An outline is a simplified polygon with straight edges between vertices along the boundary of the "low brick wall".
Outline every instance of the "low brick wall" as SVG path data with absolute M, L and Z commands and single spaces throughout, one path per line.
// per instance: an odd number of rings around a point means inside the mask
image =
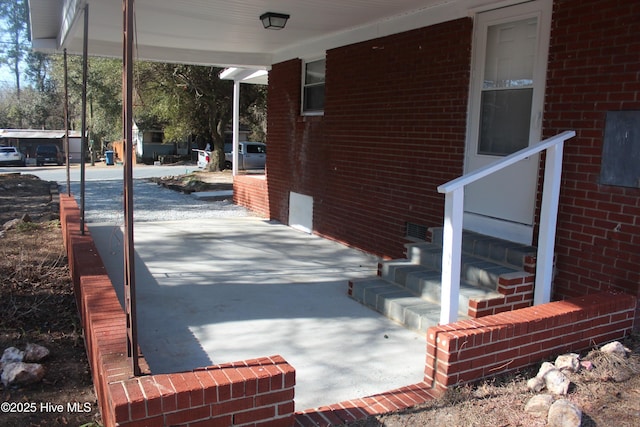
M 109 426 L 228 426 L 289 426 L 294 424 L 294 397 L 295 371 L 280 355 L 206 367 L 190 372 L 134 377 L 126 346 L 126 318 L 89 232 L 80 233 L 80 214 L 75 199 L 61 194 L 60 208 L 63 237 L 68 255 L 77 303 L 85 335 L 87 353 L 104 425 Z M 149 370 L 143 358 L 140 362 L 143 373 Z
M 269 199 L 269 194 L 266 177 L 265 175 L 236 175 L 233 180 L 234 194 L 233 198 L 235 203 L 253 211 L 261 216 L 267 218 L 271 218 Z
M 427 356 L 425 374 L 425 381 L 437 389 L 444 389 L 450 386 L 470 382 L 523 368 L 547 360 L 563 353 L 585 350 L 610 341 L 625 338 L 633 329 L 636 300 L 632 295 L 610 292 L 606 292 L 568 300 L 556 302 L 430 328 L 427 332 Z

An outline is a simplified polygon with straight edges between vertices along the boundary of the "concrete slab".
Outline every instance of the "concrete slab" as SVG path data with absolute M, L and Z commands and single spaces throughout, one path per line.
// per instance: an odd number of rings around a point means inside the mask
M 213 364 L 279 354 L 296 368 L 296 410 L 303 410 L 366 396 L 422 381 L 423 377 L 426 344 L 424 336 L 411 332 L 347 297 L 347 280 L 374 275 L 378 259 L 354 249 L 256 217 L 242 217 L 172 222 L 135 223 L 136 281 L 140 345 L 153 373 L 179 372 Z M 113 224 L 90 224 L 89 228 L 121 300 L 123 295 L 123 253 L 121 228 Z

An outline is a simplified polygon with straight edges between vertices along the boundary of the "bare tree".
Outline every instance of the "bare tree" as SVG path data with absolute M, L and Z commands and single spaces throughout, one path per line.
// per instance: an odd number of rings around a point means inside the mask
M 28 9 L 26 0 L 0 0 L 0 21 L 1 31 L 0 36 L 1 40 L 0 57 L 0 64 L 9 67 L 14 76 L 16 92 L 18 99 L 20 98 L 21 86 L 21 69 L 23 61 L 26 57 L 30 50 L 29 35 L 30 30 L 29 23 Z

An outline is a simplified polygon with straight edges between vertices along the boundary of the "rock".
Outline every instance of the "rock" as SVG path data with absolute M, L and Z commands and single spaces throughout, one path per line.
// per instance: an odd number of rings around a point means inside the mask
M 582 368 L 588 371 L 594 370 L 593 369 L 593 363 L 590 361 L 581 361 L 580 364 Z
M 5 365 L 1 375 L 1 382 L 6 387 L 13 385 L 25 385 L 38 382 L 44 377 L 44 369 L 42 365 L 33 363 L 13 362 Z
M 0 371 L 6 365 L 10 363 L 18 362 L 22 362 L 24 357 L 24 352 L 14 347 L 7 347 L 4 351 L 0 360 Z
M 3 228 L 4 231 L 10 230 L 16 228 L 17 226 L 21 221 L 21 220 L 17 218 L 12 220 L 11 220 L 4 223 Z
M 38 362 L 46 358 L 51 352 L 45 347 L 37 344 L 29 343 L 26 346 L 24 353 L 24 362 Z
M 543 378 L 546 374 L 548 372 L 556 369 L 554 364 L 553 364 L 549 362 L 543 362 L 538 372 L 537 377 L 539 378 Z
M 579 427 L 581 424 L 582 411 L 576 404 L 564 399 L 560 399 L 553 403 L 550 408 L 548 413 L 547 424 L 548 427 Z
M 547 394 L 533 396 L 526 404 L 525 407 L 525 412 L 530 414 L 539 418 L 547 417 L 549 410 L 552 405 L 554 400 L 552 395 Z
M 556 369 L 559 369 L 560 371 L 577 372 L 580 368 L 580 364 L 579 355 L 574 353 L 569 353 L 562 355 L 558 356 L 554 364 Z
M 560 370 L 554 369 L 549 371 L 544 375 L 544 379 L 546 387 L 551 393 L 558 395 L 566 395 L 570 384 L 570 380 Z
M 622 357 L 626 357 L 627 353 L 632 352 L 628 348 L 624 347 L 620 342 L 616 341 L 603 345 L 600 349 L 601 352 L 611 354 L 615 354 Z
M 544 379 L 537 377 L 535 377 L 530 379 L 527 383 L 527 387 L 534 392 L 538 392 L 545 388 L 545 383 Z

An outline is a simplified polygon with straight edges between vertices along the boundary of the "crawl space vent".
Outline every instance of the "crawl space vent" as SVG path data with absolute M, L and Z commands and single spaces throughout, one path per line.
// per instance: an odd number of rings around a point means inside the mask
M 426 241 L 426 238 L 428 230 L 426 226 L 409 222 L 406 222 L 406 238 L 411 240 L 415 240 Z

